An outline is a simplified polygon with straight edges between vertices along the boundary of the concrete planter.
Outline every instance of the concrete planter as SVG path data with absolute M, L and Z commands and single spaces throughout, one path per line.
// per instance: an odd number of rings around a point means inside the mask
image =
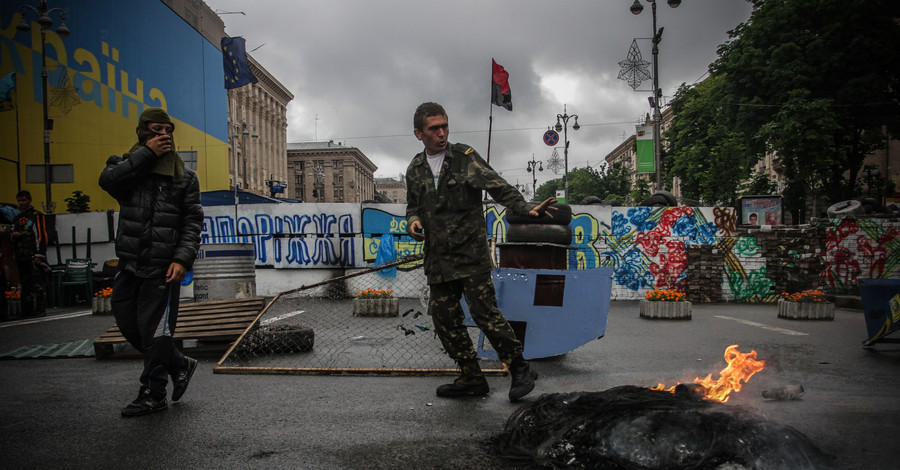
M 399 316 L 399 299 L 395 298 L 369 299 L 353 299 L 353 316 L 367 316 L 386 317 Z
M 688 301 L 658 301 L 640 300 L 640 315 L 642 318 L 679 319 L 691 319 L 691 315 L 692 303 Z
M 830 302 L 793 302 L 782 299 L 778 300 L 778 318 L 797 319 L 820 320 L 834 320 L 834 304 Z
M 92 313 L 95 315 L 112 315 L 111 301 L 111 297 L 92 297 Z

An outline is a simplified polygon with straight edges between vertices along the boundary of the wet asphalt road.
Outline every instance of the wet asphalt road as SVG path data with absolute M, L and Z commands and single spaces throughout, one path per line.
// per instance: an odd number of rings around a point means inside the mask
M 0 360 L 0 468 L 121 468 L 270 468 L 351 469 L 423 468 L 464 469 L 517 468 L 493 455 L 485 445 L 517 407 L 507 401 L 509 377 L 489 377 L 492 392 L 488 397 L 457 400 L 436 398 L 434 391 L 447 377 L 379 377 L 213 374 L 218 355 L 203 358 L 184 398 L 164 412 L 139 418 L 123 419 L 118 411 L 136 395 L 139 360 L 54 359 Z M 689 322 L 639 319 L 637 302 L 612 302 L 606 336 L 563 356 L 533 361 L 540 376 L 533 398 L 543 393 L 604 390 L 621 385 L 653 386 L 660 382 L 670 384 L 717 372 L 725 366 L 722 354 L 729 344 L 739 344 L 742 351 L 756 350 L 767 365 L 727 404 L 771 421 L 795 427 L 835 459 L 836 469 L 883 469 L 900 467 L 896 444 L 900 421 L 900 344 L 880 344 L 864 349 L 865 329 L 862 311 L 837 309 L 835 321 L 794 321 L 778 319 L 775 305 L 696 304 Z M 25 345 L 65 342 L 95 337 L 112 325 L 112 318 L 85 315 L 30 324 L 0 323 L 0 353 Z M 803 384 L 807 393 L 797 401 L 765 401 L 761 396 L 762 390 L 793 383 Z

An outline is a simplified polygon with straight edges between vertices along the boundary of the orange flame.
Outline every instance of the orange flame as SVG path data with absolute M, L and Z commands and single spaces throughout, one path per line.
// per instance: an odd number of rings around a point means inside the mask
M 738 345 L 731 345 L 725 351 L 724 356 L 728 366 L 719 372 L 720 377 L 716 380 L 712 380 L 712 373 L 703 379 L 695 378 L 693 382 L 705 388 L 705 398 L 722 402 L 727 402 L 732 391 L 737 392 L 741 390 L 742 382 L 746 383 L 753 375 L 764 368 L 765 361 L 757 360 L 757 353 L 754 349 L 748 353 L 742 353 L 737 350 Z M 677 385 L 667 388 L 661 383 L 651 390 L 674 392 Z

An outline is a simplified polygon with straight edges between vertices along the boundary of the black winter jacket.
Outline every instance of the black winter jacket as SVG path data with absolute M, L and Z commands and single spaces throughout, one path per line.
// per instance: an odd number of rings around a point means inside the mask
M 141 277 L 155 277 L 164 276 L 171 262 L 176 261 L 190 271 L 198 251 L 203 220 L 198 178 L 192 170 L 185 168 L 183 181 L 176 182 L 170 177 L 149 172 L 157 157 L 148 147 L 142 146 L 131 153 L 127 159 L 117 155 L 109 157 L 107 164 L 99 179 L 99 185 L 118 201 L 120 210 L 115 246 L 120 261 L 119 268 L 131 272 Z

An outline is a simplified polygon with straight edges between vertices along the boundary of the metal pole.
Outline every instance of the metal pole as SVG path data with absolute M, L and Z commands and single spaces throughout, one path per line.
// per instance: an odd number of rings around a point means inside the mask
M 656 190 L 661 190 L 661 138 L 660 134 L 661 130 L 661 95 L 659 87 L 658 66 L 658 61 L 659 49 L 658 44 L 661 39 L 660 33 L 657 29 L 657 3 L 652 1 L 651 5 L 653 33 L 652 48 L 653 84 L 654 113 L 653 118 L 653 137 Z
M 42 103 L 44 127 L 43 143 L 44 151 L 44 171 L 46 204 L 45 202 L 44 212 L 51 215 L 55 210 L 55 206 L 52 202 L 51 188 L 50 143 L 50 125 L 48 105 L 48 72 L 46 62 L 45 38 L 46 34 L 45 30 L 42 26 L 41 31 L 41 46 L 42 66 L 41 70 L 42 88 Z
M 569 142 L 567 136 L 567 121 L 564 126 L 564 142 L 565 140 L 564 149 L 564 187 L 566 202 L 569 203 L 569 193 L 568 189 L 569 185 L 568 174 L 568 154 Z

